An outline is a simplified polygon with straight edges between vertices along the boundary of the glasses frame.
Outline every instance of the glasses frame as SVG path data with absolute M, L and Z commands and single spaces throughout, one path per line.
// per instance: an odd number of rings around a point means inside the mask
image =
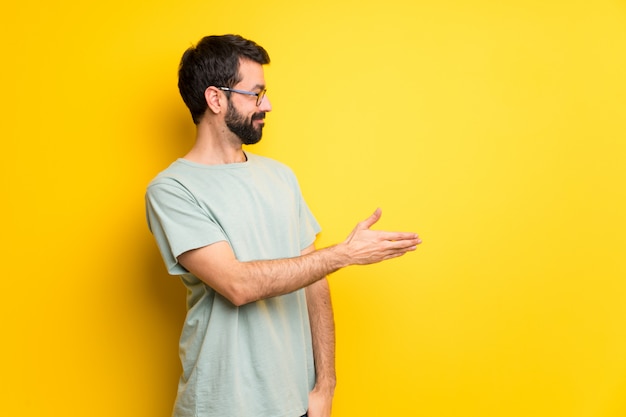
M 232 92 L 245 95 L 254 96 L 256 97 L 256 104 L 257 108 L 262 102 L 262 101 L 266 94 L 267 90 L 265 89 L 257 93 L 257 92 L 235 89 L 227 87 L 219 86 L 216 87 L 216 88 L 223 91 Z

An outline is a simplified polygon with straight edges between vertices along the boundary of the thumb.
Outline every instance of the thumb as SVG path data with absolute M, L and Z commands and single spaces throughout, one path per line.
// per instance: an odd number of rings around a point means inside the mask
M 382 214 L 382 210 L 378 207 L 375 212 L 369 217 L 360 223 L 360 228 L 364 229 L 368 229 L 374 225 L 380 218 Z

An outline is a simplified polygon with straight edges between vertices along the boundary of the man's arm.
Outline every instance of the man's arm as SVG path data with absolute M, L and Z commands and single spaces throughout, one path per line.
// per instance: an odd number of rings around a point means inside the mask
M 305 289 L 311 332 L 316 375 L 316 382 L 314 388 L 309 395 L 308 417 L 330 417 L 336 381 L 335 364 L 335 337 L 334 318 L 328 281 L 324 278 L 312 284 Z M 304 250 L 303 254 L 311 253 L 316 249 L 312 245 Z
M 237 260 L 229 244 L 223 241 L 185 252 L 178 257 L 178 261 L 181 265 L 216 291 L 238 306 L 262 299 L 289 293 L 308 286 L 335 271 L 346 266 L 370 264 L 404 255 L 407 251 L 413 251 L 421 241 L 416 233 L 376 231 L 369 228 L 380 219 L 381 212 L 378 208 L 369 218 L 359 223 L 345 241 L 339 244 L 318 250 L 293 258 L 243 262 Z

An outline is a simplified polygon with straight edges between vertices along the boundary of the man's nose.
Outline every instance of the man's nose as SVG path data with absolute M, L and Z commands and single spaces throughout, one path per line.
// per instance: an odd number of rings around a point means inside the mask
M 268 97 L 267 95 L 268 94 L 264 95 L 260 104 L 259 105 L 259 110 L 264 112 L 268 112 L 272 110 L 272 107 Z

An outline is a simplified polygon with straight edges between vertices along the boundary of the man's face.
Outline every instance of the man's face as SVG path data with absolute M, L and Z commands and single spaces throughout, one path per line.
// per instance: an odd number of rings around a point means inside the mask
M 225 118 L 225 123 L 229 130 L 239 137 L 243 144 L 247 145 L 251 145 L 259 142 L 262 136 L 262 132 L 264 125 L 265 112 L 256 112 L 247 117 L 246 115 L 237 111 L 232 102 L 232 97 L 228 101 L 228 106 Z M 261 123 L 256 122 L 260 119 Z
M 254 144 L 260 141 L 264 125 L 265 113 L 272 110 L 268 98 L 264 97 L 258 107 L 256 104 L 256 97 L 232 92 L 228 101 L 228 107 L 224 119 L 226 125 L 231 132 L 238 136 L 242 143 L 248 145 Z M 239 71 L 243 80 L 232 88 L 258 93 L 265 89 L 264 73 L 262 65 L 248 60 L 241 60 Z

